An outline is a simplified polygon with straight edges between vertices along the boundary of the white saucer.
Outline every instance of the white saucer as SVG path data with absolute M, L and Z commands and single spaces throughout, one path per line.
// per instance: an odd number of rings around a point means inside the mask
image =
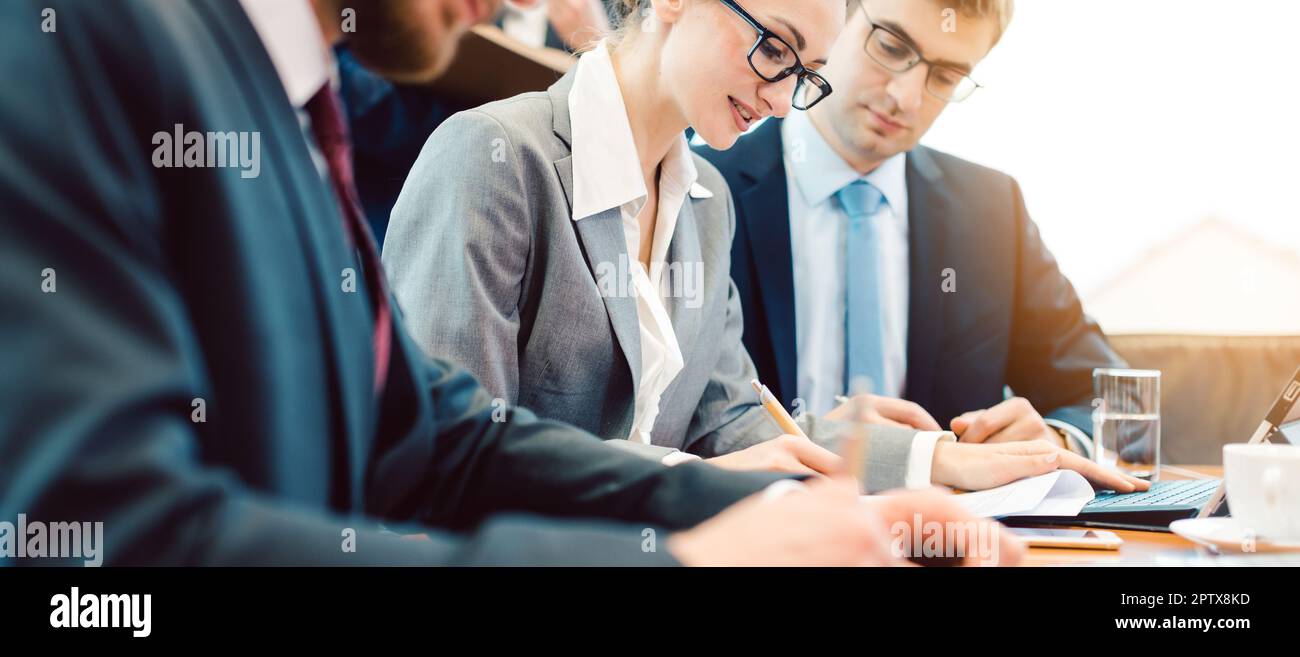
M 1236 519 L 1229 517 L 1179 519 L 1171 524 L 1169 529 L 1176 534 L 1197 543 L 1214 547 L 1225 553 L 1246 553 L 1248 536 Z M 1253 537 L 1253 549 L 1249 552 L 1262 553 L 1300 552 L 1300 541 L 1292 540 L 1283 541 L 1271 540 L 1260 537 Z

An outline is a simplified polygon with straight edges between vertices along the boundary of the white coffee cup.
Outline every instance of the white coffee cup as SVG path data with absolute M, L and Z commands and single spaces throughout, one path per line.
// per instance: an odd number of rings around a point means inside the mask
M 1228 504 L 1232 515 L 1244 529 L 1261 538 L 1283 540 L 1300 540 L 1300 446 L 1263 444 L 1228 444 L 1223 447 L 1223 458 Z

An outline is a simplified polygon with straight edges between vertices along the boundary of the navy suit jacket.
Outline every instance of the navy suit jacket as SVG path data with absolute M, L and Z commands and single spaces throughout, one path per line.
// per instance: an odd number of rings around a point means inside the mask
M 105 564 L 665 563 L 669 555 L 641 550 L 643 527 L 689 527 L 776 480 L 777 475 L 726 472 L 701 463 L 672 467 L 613 448 L 587 433 L 496 403 L 463 369 L 424 357 L 395 318 L 392 361 L 381 397 L 373 390 L 372 307 L 363 282 L 347 287 L 345 270 L 363 271 L 345 237 L 339 206 L 312 160 L 294 109 L 258 36 L 238 3 L 227 0 L 101 2 L 12 0 L 0 4 L 0 70 L 7 72 L 0 107 L 0 493 L 0 519 L 103 522 Z M 154 165 L 156 134 L 186 131 L 234 133 L 260 137 L 260 173 L 247 179 L 234 167 L 168 168 Z M 401 540 L 380 526 L 432 529 L 429 540 Z M 44 6 L 56 8 L 57 33 L 43 33 L 36 26 Z M 355 553 L 343 550 L 349 529 L 355 531 Z
M 397 85 L 366 69 L 345 46 L 336 49 L 339 73 L 339 92 L 344 102 L 352 138 L 355 179 L 359 197 L 377 244 L 382 244 L 393 207 L 410 171 L 429 136 L 444 120 L 456 112 L 468 108 L 462 103 L 445 97 L 430 86 Z
M 1046 417 L 1056 417 L 1090 434 L 1091 371 L 1096 367 L 1124 366 L 1095 322 L 1085 315 L 1074 288 L 1061 273 L 1026 210 L 1018 184 L 1008 176 L 923 146 L 907 154 L 906 175 L 909 199 L 910 283 L 905 398 L 924 406 L 944 427 L 960 413 L 992 406 L 1004 400 L 1004 385 L 1029 400 Z M 769 120 L 728 150 L 696 149 L 723 173 L 735 199 L 738 218 L 731 273 L 740 292 L 745 319 L 744 341 L 764 382 L 789 406 L 798 395 L 795 307 L 787 182 L 779 120 Z M 945 279 L 955 283 L 955 291 L 944 292 Z

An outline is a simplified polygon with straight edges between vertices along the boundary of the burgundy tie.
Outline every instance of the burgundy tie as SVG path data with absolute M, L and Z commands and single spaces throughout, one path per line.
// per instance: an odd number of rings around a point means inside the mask
M 354 178 L 349 137 L 339 98 L 327 82 L 304 106 L 310 117 L 313 131 L 318 145 L 327 161 L 330 175 L 344 217 L 344 231 L 353 247 L 359 252 L 368 291 L 374 303 L 374 326 L 373 345 L 375 360 L 375 391 L 377 396 L 382 390 L 388 370 L 391 348 L 392 327 L 387 284 L 380 263 L 379 254 L 360 205 Z

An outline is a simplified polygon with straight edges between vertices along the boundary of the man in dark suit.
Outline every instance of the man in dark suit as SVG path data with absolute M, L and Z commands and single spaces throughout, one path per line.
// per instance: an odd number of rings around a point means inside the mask
M 428 84 L 397 84 L 369 70 L 344 46 L 337 50 L 339 90 L 347 115 L 353 146 L 353 158 L 357 188 L 362 206 L 377 244 L 383 244 L 391 212 L 408 174 L 430 134 L 447 118 L 465 108 L 465 103 L 446 97 Z
M 945 498 L 894 497 L 865 512 L 855 493 L 835 484 L 795 484 L 770 474 L 725 472 L 699 463 L 670 467 L 605 445 L 587 434 L 495 402 L 463 370 L 423 357 L 402 327 L 355 197 L 344 119 L 330 81 L 330 45 L 342 40 L 340 1 L 212 0 L 99 3 L 19 0 L 0 7 L 0 68 L 7 74 L 0 103 L 0 347 L 0 518 L 102 522 L 105 564 L 529 564 L 890 563 L 880 520 L 908 519 L 918 504 L 937 521 L 963 518 Z M 395 80 L 419 80 L 439 73 L 481 3 L 389 0 L 365 4 L 351 44 L 359 61 Z M 398 538 L 419 528 L 427 541 Z M 654 542 L 653 528 L 676 532 Z
M 1094 367 L 1123 366 L 1097 325 L 1084 314 L 1078 297 L 1042 241 L 1014 179 L 917 144 L 948 104 L 964 100 L 978 88 L 969 74 L 999 40 L 1011 17 L 1012 1 L 959 2 L 864 0 L 856 4 L 823 73 L 835 92 L 805 114 L 765 123 L 728 152 L 702 151 L 727 177 L 739 214 L 732 269 L 745 311 L 745 342 L 762 378 L 789 405 L 822 414 L 857 380 L 868 382 L 877 396 L 877 420 L 923 427 L 950 426 L 963 442 L 1005 442 L 1042 439 L 1082 454 L 1089 454 L 1091 373 Z M 1007 400 L 1004 386 L 1018 395 Z
M 344 46 L 338 49 L 339 91 L 343 99 L 353 137 L 356 182 L 361 202 L 377 244 L 383 245 L 390 215 L 407 176 L 429 136 L 447 118 L 456 112 L 470 108 L 467 103 L 446 96 L 427 84 L 397 84 L 369 70 Z M 503 5 L 495 20 L 497 27 L 507 27 L 507 34 L 534 46 L 572 51 L 609 30 L 617 12 L 614 2 L 597 0 L 554 0 L 531 8 L 526 1 Z M 569 41 L 561 37 L 560 30 L 569 35 Z

